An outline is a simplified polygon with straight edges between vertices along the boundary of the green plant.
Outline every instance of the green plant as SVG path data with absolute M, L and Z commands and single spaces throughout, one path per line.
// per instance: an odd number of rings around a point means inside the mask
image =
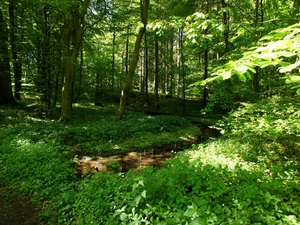
M 118 161 L 113 159 L 109 161 L 107 165 L 108 169 L 108 171 L 117 172 L 121 172 L 121 168 L 122 169 Z

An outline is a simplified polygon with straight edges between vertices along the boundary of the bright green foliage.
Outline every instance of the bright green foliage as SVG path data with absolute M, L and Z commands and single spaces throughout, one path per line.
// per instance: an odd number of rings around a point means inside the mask
M 300 24 L 295 24 L 283 29 L 279 29 L 272 32 L 267 36 L 263 37 L 260 42 L 260 46 L 256 48 L 250 49 L 250 51 L 244 53 L 243 57 L 238 60 L 234 61 L 232 60 L 223 65 L 216 68 L 212 74 L 214 76 L 202 82 L 197 82 L 196 85 L 204 85 L 212 81 L 217 80 L 225 80 L 231 78 L 232 75 L 236 75 L 241 81 L 245 82 L 247 78 L 249 79 L 252 77 L 250 72 L 255 73 L 255 68 L 258 67 L 262 68 L 273 66 L 279 67 L 279 72 L 287 74 L 286 83 L 299 83 L 299 76 L 290 76 L 289 74 L 295 73 L 293 70 L 297 69 L 299 65 L 298 59 L 294 59 L 300 54 L 299 50 L 300 48 L 299 42 L 299 38 Z M 299 86 L 298 84 L 294 88 L 299 88 Z M 299 94 L 300 90 L 298 89 L 297 92 Z

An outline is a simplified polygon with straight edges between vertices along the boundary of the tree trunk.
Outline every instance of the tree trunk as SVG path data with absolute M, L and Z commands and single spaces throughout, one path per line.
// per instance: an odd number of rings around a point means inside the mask
M 8 46 L 7 48 L 8 36 L 7 27 L 3 17 L 2 10 L 0 7 L 0 35 L 1 39 L 0 44 L 0 92 L 0 105 L 12 104 L 16 104 L 16 102 L 13 96 L 12 90 L 11 79 L 10 70 L 9 59 Z
M 145 53 L 145 84 L 146 100 L 146 104 L 148 105 L 150 104 L 149 97 L 149 92 L 148 88 L 149 88 L 148 82 L 149 78 L 149 69 L 148 52 L 148 46 L 147 37 L 147 33 L 146 31 L 144 37 Z
M 170 73 L 170 77 L 169 94 L 171 96 L 173 96 L 174 92 L 174 50 L 173 52 L 174 46 L 174 35 L 172 30 L 171 34 L 170 45 L 170 70 L 169 68 Z
M 44 6 L 44 36 L 45 40 L 44 40 L 42 48 L 43 48 L 42 57 L 42 65 L 43 77 L 45 85 L 45 98 L 46 102 L 47 110 L 50 111 L 52 98 L 52 78 L 50 68 L 51 48 L 50 43 L 51 35 L 51 31 L 49 13 L 50 13 L 46 6 L 45 8 Z
M 75 102 L 78 102 L 79 98 L 81 94 L 82 79 L 83 75 L 83 66 L 84 60 L 83 53 L 84 55 L 82 44 L 80 47 L 80 62 L 78 75 L 78 79 L 77 90 L 75 100 Z
M 121 120 L 124 114 L 128 97 L 134 73 L 135 70 L 138 62 L 139 56 L 139 52 L 142 39 L 143 36 L 146 30 L 147 23 L 148 17 L 148 11 L 150 0 L 140 0 L 141 18 L 143 25 L 139 30 L 136 40 L 135 45 L 135 47 L 132 59 L 130 63 L 128 73 L 125 81 L 123 85 L 120 101 L 120 105 L 116 113 L 114 120 L 117 121 Z
M 182 85 L 182 93 L 183 105 L 183 109 L 182 113 L 183 115 L 185 114 L 186 102 L 185 85 L 186 87 L 185 74 L 185 63 L 184 59 L 183 42 L 183 29 L 184 28 L 180 29 L 180 54 L 181 66 L 182 70 L 181 68 Z
M 11 32 L 10 33 L 10 38 L 12 53 L 12 58 L 14 73 L 14 78 L 15 88 L 14 93 L 16 101 L 21 99 L 20 91 L 21 93 L 21 85 L 22 69 L 21 52 L 17 44 L 17 38 L 16 33 L 17 33 L 16 29 L 15 20 L 16 20 L 15 13 L 15 2 L 14 0 L 10 0 L 9 3 L 9 12 L 10 24 L 10 28 Z
M 207 47 L 204 53 L 204 80 L 208 78 L 208 54 L 209 50 Z M 203 107 L 204 109 L 207 105 L 207 100 L 208 94 L 207 89 L 208 88 L 204 87 L 203 94 L 203 98 L 202 103 L 203 101 Z
M 79 53 L 82 42 L 83 31 L 82 24 L 87 11 L 88 6 L 91 0 L 85 0 L 83 4 L 83 8 L 81 12 L 79 12 L 78 6 L 73 6 L 70 11 L 65 17 L 63 34 L 62 41 L 63 45 L 62 52 L 63 60 L 64 78 L 62 90 L 62 102 L 61 113 L 59 121 L 68 121 L 71 119 L 72 101 L 72 90 L 75 68 L 75 63 Z M 71 44 L 73 48 L 71 49 Z
M 262 0 L 259 3 L 259 0 L 255 0 L 255 17 L 254 26 L 256 29 L 259 25 L 259 8 L 261 12 L 261 16 L 260 21 L 262 26 L 263 18 L 263 9 Z M 253 91 L 258 94 L 260 92 L 259 77 L 259 69 L 257 66 L 255 69 L 256 72 L 253 75 L 252 79 L 252 83 Z
M 155 65 L 154 82 L 154 103 L 155 109 L 158 109 L 158 92 L 159 76 L 159 50 L 158 39 L 159 38 L 155 37 Z
M 113 41 L 112 46 L 113 44 L 112 48 L 113 46 L 112 53 L 112 69 L 111 84 L 111 89 L 112 93 L 114 91 L 115 75 L 115 53 L 116 37 L 116 32 L 114 27 L 113 34 Z
M 222 0 L 222 7 L 224 11 L 223 12 L 223 24 L 225 25 L 225 29 L 223 33 L 225 46 L 224 52 L 225 50 L 225 54 L 229 52 L 230 50 L 229 33 L 229 13 L 227 13 L 226 9 L 227 5 L 225 1 L 226 0 Z

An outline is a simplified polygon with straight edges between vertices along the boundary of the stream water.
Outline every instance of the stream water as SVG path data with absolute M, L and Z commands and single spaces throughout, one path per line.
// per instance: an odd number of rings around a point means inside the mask
M 214 128 L 211 128 L 206 125 L 201 124 L 202 135 L 198 137 L 194 137 L 177 143 L 173 143 L 157 147 L 151 149 L 131 152 L 125 154 L 121 154 L 105 157 L 94 157 L 84 156 L 76 161 L 76 166 L 78 173 L 79 177 L 82 177 L 82 174 L 88 174 L 96 172 L 105 171 L 126 172 L 130 170 L 137 170 L 149 166 L 160 166 L 162 162 L 163 162 L 173 157 L 179 151 L 190 148 L 192 144 L 200 143 L 212 137 L 216 137 L 220 135 L 220 131 Z

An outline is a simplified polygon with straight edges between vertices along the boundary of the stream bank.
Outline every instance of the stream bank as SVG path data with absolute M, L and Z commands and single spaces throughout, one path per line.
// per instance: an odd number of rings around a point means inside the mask
M 126 172 L 130 170 L 137 170 L 142 169 L 148 166 L 158 167 L 165 161 L 170 159 L 176 155 L 176 153 L 190 148 L 194 144 L 198 144 L 202 143 L 208 139 L 217 137 L 221 135 L 220 131 L 212 126 L 209 126 L 203 123 L 192 123 L 201 129 L 202 134 L 196 137 L 191 137 L 187 139 L 183 140 L 179 142 L 166 144 L 159 146 L 154 146 L 148 149 L 143 149 L 140 151 L 135 151 L 123 153 L 101 157 L 82 156 L 75 160 L 75 167 L 77 170 L 77 175 L 80 180 L 83 176 L 87 174 L 91 174 L 97 172 L 109 171 L 118 172 Z

